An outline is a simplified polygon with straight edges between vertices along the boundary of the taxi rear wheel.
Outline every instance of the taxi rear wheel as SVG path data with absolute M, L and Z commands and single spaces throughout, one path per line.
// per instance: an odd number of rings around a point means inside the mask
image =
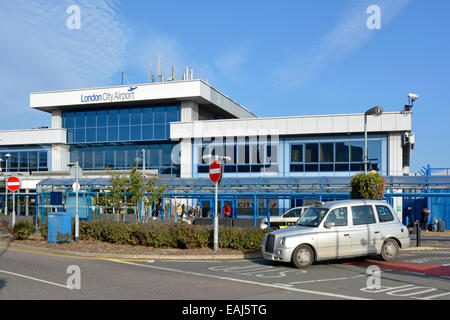
M 310 266 L 313 263 L 314 259 L 314 253 L 310 246 L 306 245 L 299 245 L 293 252 L 292 257 L 292 261 L 297 268 L 306 268 Z
M 393 239 L 387 239 L 383 244 L 382 248 L 381 249 L 381 256 L 383 260 L 388 261 L 395 259 L 398 256 L 399 252 L 399 246 L 397 242 Z

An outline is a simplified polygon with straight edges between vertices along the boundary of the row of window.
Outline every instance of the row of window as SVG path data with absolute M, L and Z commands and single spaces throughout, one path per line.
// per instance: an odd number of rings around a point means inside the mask
M 176 144 L 168 144 L 140 145 L 118 146 L 109 146 L 87 147 L 82 148 L 71 146 L 71 161 L 74 162 L 78 161 L 81 167 L 86 170 L 104 170 L 107 168 L 118 170 L 126 170 L 133 166 L 138 165 L 139 168 L 142 168 L 145 155 L 145 169 L 157 169 L 161 175 L 172 175 L 179 176 L 180 172 L 180 166 L 172 163 L 171 155 L 173 149 Z
M 69 112 L 63 112 L 62 115 L 63 128 L 68 129 L 68 143 L 86 143 L 105 142 L 167 140 L 170 139 L 170 122 L 180 121 L 180 106 L 149 106 L 147 107 L 137 107 L 121 109 L 97 110 Z
M 0 159 L 4 159 L 1 163 L 1 168 L 3 172 L 6 170 L 6 159 L 5 155 L 9 153 L 10 155 L 8 162 L 8 171 L 16 172 L 18 171 L 22 172 L 41 171 L 48 171 L 48 160 L 47 162 L 48 152 L 46 151 L 21 151 L 17 152 L 4 152 L 0 153 Z
M 350 142 L 335 142 L 313 143 L 293 143 L 290 147 L 290 171 L 293 172 L 344 171 L 359 171 L 364 170 L 364 141 L 352 141 Z M 368 170 L 380 170 L 381 158 L 381 141 L 368 141 L 367 148 L 368 162 Z
M 376 223 L 376 219 L 373 210 L 372 206 L 368 205 L 362 206 L 351 206 L 352 214 L 353 225 L 363 225 Z M 327 221 L 334 223 L 336 227 L 341 226 L 348 226 L 347 207 L 334 209 L 330 212 L 327 217 Z M 389 208 L 385 206 L 380 206 L 376 206 L 378 217 L 380 223 L 394 221 L 393 215 Z

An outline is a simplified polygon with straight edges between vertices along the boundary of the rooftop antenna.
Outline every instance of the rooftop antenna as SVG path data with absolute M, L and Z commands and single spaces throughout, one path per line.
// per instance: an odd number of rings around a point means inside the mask
M 118 62 L 112 50 L 107 43 L 106 46 L 109 50 L 114 59 L 115 62 L 119 69 L 122 73 L 122 78 L 123 79 L 124 76 L 129 86 L 131 87 L 131 85 L 125 73 L 122 69 L 122 68 Z M 122 80 L 122 84 L 123 84 L 123 80 Z
M 171 77 L 167 79 L 167 81 L 171 81 L 175 80 L 174 69 L 173 65 L 172 68 L 172 70 Z
M 161 81 L 163 81 L 163 79 L 161 71 L 161 56 L 159 53 L 158 58 L 158 74 L 157 74 Z

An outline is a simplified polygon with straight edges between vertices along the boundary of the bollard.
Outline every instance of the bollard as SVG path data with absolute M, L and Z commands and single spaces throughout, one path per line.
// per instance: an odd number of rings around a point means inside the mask
M 417 220 L 414 224 L 415 231 L 416 235 L 416 247 L 420 247 L 421 245 L 421 228 L 419 220 L 418 222 Z

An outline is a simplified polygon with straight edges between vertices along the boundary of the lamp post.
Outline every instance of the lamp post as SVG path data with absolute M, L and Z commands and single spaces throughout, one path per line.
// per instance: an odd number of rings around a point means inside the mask
M 214 221 L 214 251 L 217 252 L 218 250 L 218 242 L 219 244 L 218 237 L 218 228 L 219 224 L 218 209 L 218 185 L 219 181 L 218 181 L 216 182 L 215 183 L 215 206 Z M 226 156 L 221 156 L 208 154 L 203 156 L 203 159 L 209 159 L 213 158 L 213 160 L 221 161 L 226 160 L 230 161 L 231 159 L 230 157 Z
M 8 171 L 8 161 L 11 155 L 9 153 L 5 155 L 5 190 L 5 215 L 8 215 L 8 188 L 6 187 L 6 183 L 8 176 L 7 177 Z
M 383 112 L 383 108 L 379 106 L 376 106 L 366 111 L 364 115 L 364 173 L 367 174 L 367 162 L 368 158 L 367 151 L 367 116 L 372 116 L 370 115 L 376 116 L 381 115 Z

